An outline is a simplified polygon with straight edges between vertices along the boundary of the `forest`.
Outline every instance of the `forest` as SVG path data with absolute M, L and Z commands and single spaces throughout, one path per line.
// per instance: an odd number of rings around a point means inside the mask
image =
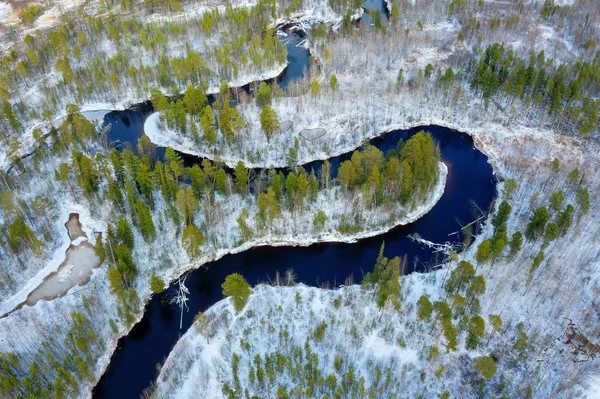
M 387 223 L 399 213 L 405 215 L 422 202 L 430 200 L 430 192 L 439 180 L 439 152 L 430 135 L 421 131 L 385 154 L 371 144 L 357 151 L 332 174 L 329 161 L 324 161 L 318 171 L 295 167 L 285 171 L 271 169 L 258 171 L 246 168 L 241 160 L 232 170 L 222 164 L 205 160 L 186 166 L 181 156 L 168 147 L 163 158 L 158 159 L 155 147 L 145 137 L 139 140 L 136 151 L 111 149 L 98 142 L 94 127 L 83 117 L 75 106 L 69 106 L 69 115 L 60 127 L 50 132 L 51 145 L 38 147 L 34 155 L 15 164 L 20 176 L 3 175 L 7 188 L 2 192 L 3 229 L 7 234 L 0 244 L 3 253 L 17 265 L 27 262 L 32 256 L 43 256 L 52 250 L 56 232 L 50 223 L 35 223 L 36 217 L 53 218 L 65 197 L 87 204 L 98 213 L 111 214 L 104 233 L 95 235 L 95 250 L 102 263 L 108 266 L 106 277 L 116 301 L 116 315 L 125 326 L 133 324 L 143 290 L 162 291 L 165 286 L 159 270 L 140 269 L 136 247 L 155 244 L 159 236 L 170 241 L 174 232 L 187 259 L 198 260 L 207 252 L 229 245 L 237 246 L 286 232 L 288 228 L 281 218 L 308 219 L 307 230 L 311 235 L 331 230 L 344 234 L 357 233 L 374 228 L 373 223 Z M 92 354 L 83 359 L 66 355 L 59 369 L 54 363 L 55 377 L 40 382 L 34 374 L 58 359 L 49 349 L 40 349 L 35 361 L 15 359 L 7 352 L 3 366 L 2 394 L 17 397 L 31 392 L 27 385 L 15 384 L 22 374 L 33 380 L 38 397 L 51 397 L 67 386 L 74 393 L 80 386 L 74 382 L 88 375 Z M 7 268 L 3 273 L 3 292 L 14 292 L 22 281 Z M 52 191 L 35 183 L 36 176 L 53 164 Z M 224 217 L 224 207 L 246 204 L 240 211 Z M 33 192 L 17 183 L 28 179 L 40 188 Z M 225 241 L 223 225 L 236 237 L 230 245 Z M 345 201 L 351 201 L 353 212 L 346 212 Z M 102 350 L 99 342 L 88 351 Z M 339 202 L 337 207 L 326 203 L 332 200 Z M 84 329 L 83 334 L 93 333 Z
M 216 398 L 275 397 L 429 397 L 584 397 L 588 382 L 600 375 L 595 349 L 598 277 L 598 127 L 600 11 L 593 0 L 515 2 L 408 0 L 391 0 L 386 15 L 355 0 L 256 0 L 233 5 L 225 2 L 109 0 L 79 4 L 49 1 L 16 9 L 18 23 L 2 23 L 0 74 L 0 250 L 0 398 L 70 398 L 88 396 L 106 370 L 120 339 L 140 321 L 151 298 L 169 298 L 187 271 L 207 266 L 224 256 L 263 246 L 305 246 L 326 242 L 355 243 L 422 219 L 445 196 L 454 196 L 455 164 L 441 162 L 440 144 L 427 132 L 441 125 L 467 141 L 470 149 L 492 166 L 496 198 L 487 210 L 469 200 L 473 222 L 455 217 L 456 230 L 442 243 L 411 234 L 420 251 L 435 253 L 422 272 L 405 275 L 410 268 L 403 254 L 382 246 L 374 265 L 365 264 L 362 282 L 307 287 L 295 281 L 293 271 L 253 287 L 238 273 L 223 280 L 222 300 L 202 312 L 157 371 L 159 376 L 147 394 L 158 398 L 206 391 Z M 69 249 L 88 240 L 100 261 L 89 282 L 72 288 L 66 295 L 27 306 L 26 299 L 67 257 Z M 148 100 L 153 109 L 137 142 L 111 142 L 107 126 L 87 119 L 87 111 L 122 109 Z M 282 88 L 280 79 L 295 60 L 287 50 L 308 52 L 302 76 Z M 383 153 L 370 139 L 411 128 L 409 138 Z M 86 239 L 71 240 L 65 222 L 76 212 Z M 296 31 L 305 35 L 296 49 L 285 45 Z

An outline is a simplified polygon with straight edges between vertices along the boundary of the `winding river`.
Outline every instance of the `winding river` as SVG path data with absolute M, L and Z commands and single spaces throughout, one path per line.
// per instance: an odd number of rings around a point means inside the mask
M 189 272 L 186 283 L 190 292 L 187 311 L 183 314 L 183 328 L 179 329 L 179 307 L 168 300 L 175 293 L 173 284 L 161 295 L 155 295 L 146 306 L 143 318 L 119 343 L 108 368 L 93 391 L 93 398 L 138 398 L 157 376 L 156 365 L 165 359 L 179 338 L 191 325 L 195 315 L 222 299 L 221 284 L 229 273 L 240 272 L 252 285 L 274 278 L 276 272 L 282 273 L 292 268 L 298 281 L 310 285 L 320 286 L 328 282 L 332 286 L 343 284 L 346 277 L 353 276 L 355 282 L 360 282 L 364 273 L 371 270 L 382 242 L 385 241 L 385 252 L 388 257 L 407 255 L 408 261 L 406 273 L 426 270 L 442 261 L 431 249 L 410 239 L 408 235 L 417 234 L 427 240 L 437 243 L 461 241 L 460 227 L 479 219 L 481 213 L 489 210 L 495 196 L 495 177 L 486 157 L 476 149 L 470 136 L 439 126 L 425 126 L 406 131 L 392 131 L 370 141 L 384 152 L 395 147 L 400 138 L 405 139 L 423 129 L 431 133 L 441 150 L 441 160 L 448 166 L 446 189 L 441 199 L 430 212 L 412 224 L 397 228 L 383 235 L 351 244 L 317 244 L 307 247 L 259 247 L 234 255 L 228 255 L 202 269 Z M 113 125 L 108 139 L 113 142 L 134 143 L 143 135 L 143 123 L 153 111 L 150 103 L 144 103 L 125 111 L 111 112 L 105 116 L 105 122 Z M 283 87 L 304 73 L 309 58 L 307 49 L 294 46 L 303 40 L 298 34 L 287 44 L 289 66 L 278 80 Z M 333 172 L 339 163 L 351 157 L 350 153 L 331 159 Z M 319 167 L 319 162 L 306 165 L 308 170 Z M 186 162 L 194 162 L 188 155 Z
M 353 274 L 355 282 L 360 282 L 364 273 L 371 270 L 381 244 L 385 240 L 385 252 L 388 257 L 407 254 L 408 260 L 407 273 L 426 270 L 440 261 L 432 250 L 408 238 L 409 234 L 418 234 L 425 239 L 438 243 L 461 241 L 462 237 L 458 232 L 461 227 L 477 219 L 481 214 L 478 208 L 486 212 L 490 207 L 495 195 L 495 178 L 486 157 L 475 148 L 469 136 L 449 129 L 435 126 L 428 126 L 407 131 L 393 131 L 370 142 L 384 151 L 394 148 L 399 138 L 406 138 L 422 129 L 430 132 L 440 147 L 442 160 L 448 167 L 449 171 L 444 195 L 430 212 L 414 223 L 400 227 L 384 235 L 364 240 L 354 244 L 318 244 L 307 247 L 260 247 L 235 255 L 228 255 L 208 265 L 209 269 L 199 269 L 189 273 L 186 285 L 190 291 L 189 308 L 183 316 L 183 329 L 179 330 L 179 311 L 177 305 L 166 304 L 165 296 L 173 296 L 174 286 L 169 287 L 163 295 L 154 296 L 148 304 L 142 321 L 135 326 L 128 335 L 120 340 L 109 367 L 94 390 L 94 398 L 138 398 L 156 377 L 156 365 L 166 357 L 180 336 L 191 324 L 197 312 L 203 311 L 222 298 L 221 285 L 228 273 L 240 272 L 252 285 L 273 278 L 277 270 L 282 274 L 288 269 L 293 269 L 299 282 L 319 286 L 327 281 L 333 286 L 343 284 L 345 278 Z M 337 164 L 351 155 L 347 154 L 332 159 L 332 164 Z

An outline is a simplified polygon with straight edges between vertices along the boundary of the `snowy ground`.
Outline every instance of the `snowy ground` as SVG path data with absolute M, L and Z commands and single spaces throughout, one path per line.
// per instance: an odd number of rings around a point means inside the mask
M 361 290 L 358 285 L 336 290 L 325 290 L 300 285 L 286 288 L 280 287 L 259 286 L 254 289 L 249 302 L 241 313 L 236 314 L 230 300 L 226 299 L 211 307 L 205 314 L 209 318 L 215 317 L 211 327 L 216 333 L 208 339 L 193 326 L 180 340 L 169 356 L 158 379 L 158 388 L 153 398 L 194 398 L 202 391 L 202 397 L 208 399 L 224 397 L 221 389 L 223 381 L 230 381 L 230 356 L 235 353 L 242 358 L 239 375 L 241 387 L 250 387 L 248 362 L 256 354 L 264 355 L 272 351 L 289 355 L 293 346 L 304 347 L 307 338 L 314 346 L 313 350 L 320 354 L 321 374 L 328 375 L 334 371 L 334 355 L 340 355 L 347 361 L 345 368 L 353 366 L 357 374 L 366 376 L 371 363 L 392 366 L 396 371 L 406 367 L 423 371 L 427 364 L 421 357 L 422 353 L 410 348 L 400 348 L 396 343 L 399 338 L 411 343 L 411 325 L 390 331 L 400 321 L 395 312 L 389 311 L 379 320 L 381 313 L 372 300 L 373 291 Z M 442 278 L 442 273 L 427 276 L 415 274 L 405 280 L 413 288 L 407 301 L 415 301 L 436 278 Z M 311 338 L 315 328 L 322 322 L 328 323 L 324 343 L 313 343 Z M 404 390 L 409 392 L 421 383 L 406 376 Z M 285 342 L 278 338 L 284 329 L 291 334 Z M 251 355 L 242 347 L 241 342 L 248 342 L 251 347 Z M 332 304 L 339 298 L 342 304 L 337 310 Z M 280 379 L 277 383 L 285 385 L 285 379 Z
M 148 279 L 153 272 L 169 282 L 185 271 L 196 268 L 230 253 L 236 253 L 261 245 L 286 246 L 306 246 L 318 242 L 354 242 L 359 239 L 381 234 L 396 226 L 412 222 L 427 213 L 441 197 L 444 191 L 447 169 L 444 164 L 440 164 L 440 175 L 438 181 L 422 204 L 414 209 L 404 209 L 400 207 L 384 210 L 377 208 L 362 213 L 363 226 L 361 232 L 354 234 L 342 234 L 337 229 L 340 218 L 348 212 L 348 204 L 361 200 L 360 193 L 350 197 L 338 187 L 328 189 L 318 195 L 316 201 L 310 204 L 311 209 L 324 209 L 327 216 L 327 222 L 323 231 L 316 231 L 312 222 L 314 214 L 308 211 L 284 212 L 280 218 L 275 220 L 269 231 L 257 232 L 255 217 L 256 208 L 251 199 L 242 199 L 238 194 L 225 197 L 217 195 L 217 207 L 226 218 L 208 222 L 200 210 L 196 216 L 196 223 L 202 226 L 209 241 L 202 247 L 203 255 L 197 259 L 191 259 L 182 247 L 180 237 L 172 233 L 179 229 L 165 213 L 166 206 L 157 191 L 157 208 L 153 215 L 155 223 L 158 227 L 158 237 L 151 246 L 146 245 L 136 229 L 136 246 L 133 254 L 140 274 L 137 280 L 136 288 L 142 301 L 137 318 L 142 316 L 143 304 L 149 296 Z M 13 333 L 19 328 L 28 329 L 30 337 L 43 333 L 59 320 L 82 300 L 82 295 L 95 295 L 98 308 L 113 309 L 98 317 L 91 317 L 94 323 L 107 323 L 108 319 L 118 320 L 115 313 L 114 296 L 109 290 L 106 275 L 106 265 L 98 269 L 94 269 L 90 282 L 83 287 L 77 286 L 71 289 L 66 296 L 49 301 L 40 301 L 34 307 L 26 306 L 0 319 L 0 324 L 7 335 L 0 342 L 0 352 L 13 351 L 27 353 L 28 348 L 22 346 L 19 336 Z M 106 231 L 107 216 L 111 212 L 109 203 L 93 204 L 54 185 L 46 186 L 31 182 L 33 187 L 27 193 L 33 198 L 42 190 L 46 195 L 53 196 L 60 208 L 57 212 L 55 231 L 61 226 L 64 234 L 51 254 L 51 261 L 38 263 L 39 271 L 32 266 L 26 272 L 36 272 L 35 276 L 20 275 L 24 285 L 14 294 L 4 299 L 0 305 L 0 313 L 7 313 L 23 302 L 36 287 L 64 261 L 66 248 L 72 243 L 63 224 L 71 212 L 79 213 L 83 230 L 88 237 L 95 237 L 95 233 Z M 107 366 L 118 339 L 129 330 L 121 324 L 117 324 L 120 330 L 117 335 L 105 328 L 101 330 L 107 349 L 95 364 L 95 375 L 99 376 Z M 244 205 L 251 211 L 247 223 L 255 232 L 255 239 L 242 243 L 236 220 Z M 9 264 L 9 270 L 18 270 L 18 265 Z M 85 388 L 80 394 L 88 395 L 89 391 Z M 36 323 L 35 327 L 30 324 L 33 319 Z
M 474 390 L 472 363 L 474 357 L 494 352 L 498 358 L 498 374 L 486 384 L 486 398 L 502 386 L 507 397 L 519 397 L 525 387 L 531 386 L 533 398 L 597 397 L 597 380 L 600 373 L 600 362 L 562 341 L 568 319 L 573 320 L 580 332 L 596 343 L 599 328 L 597 292 L 600 288 L 599 202 L 595 201 L 587 214 L 576 214 L 576 225 L 565 235 L 545 247 L 545 260 L 534 274 L 530 274 L 531 261 L 542 245 L 541 240 L 526 242 L 522 251 L 513 259 L 503 258 L 491 264 L 477 264 L 474 256 L 478 243 L 492 235 L 492 225 L 488 223 L 469 251 L 458 256 L 458 260 L 470 260 L 486 280 L 487 289 L 481 300 L 481 312 L 487 324 L 489 314 L 499 314 L 505 323 L 502 331 L 493 334 L 488 323 L 482 345 L 475 351 L 465 350 L 463 333 L 457 352 L 443 353 L 432 366 L 430 372 L 445 364 L 447 370 L 437 378 L 429 377 L 421 384 L 420 377 L 430 367 L 427 354 L 430 347 L 439 344 L 428 326 L 415 325 L 415 302 L 424 291 L 432 301 L 445 298 L 442 284 L 456 263 L 452 262 L 440 270 L 427 274 L 415 273 L 402 277 L 402 312 L 388 311 L 381 320 L 370 291 L 354 286 L 333 290 L 303 287 L 256 287 L 246 308 L 236 315 L 228 298 L 205 312 L 211 320 L 207 333 L 200 332 L 196 323 L 177 344 L 164 364 L 156 386 L 155 398 L 192 398 L 201 392 L 210 398 L 221 397 L 224 382 L 232 385 L 231 362 L 234 353 L 240 357 L 239 376 L 242 387 L 251 386 L 248 375 L 255 355 L 264 356 L 274 351 L 286 354 L 291 346 L 303 346 L 307 339 L 320 356 L 319 369 L 322 375 L 330 374 L 334 355 L 348 356 L 357 373 L 365 378 L 368 386 L 373 377 L 368 365 L 394 365 L 394 370 L 407 369 L 402 375 L 403 394 L 413 397 L 425 392 L 425 397 L 433 397 L 448 389 L 453 397 L 479 397 Z M 573 155 L 565 152 L 560 159 L 563 166 L 558 173 L 549 170 L 550 156 L 528 164 L 516 163 L 515 158 L 492 159 L 493 164 L 506 160 L 502 176 L 517 178 L 518 189 L 509 201 L 513 208 L 508 225 L 509 234 L 523 229 L 531 214 L 531 203 L 543 204 L 554 190 L 564 189 L 567 203 L 576 204 L 575 196 L 565 180 L 572 167 L 566 161 Z M 593 190 L 600 188 L 598 155 L 580 157 L 578 166 L 586 175 L 585 184 Z M 527 349 L 520 355 L 512 349 L 520 330 L 528 334 Z M 323 342 L 313 342 L 313 332 L 322 321 L 328 324 Z M 285 329 L 290 332 L 289 342 L 277 344 L 277 334 Z M 512 145 L 524 145 L 525 153 L 530 143 L 516 138 Z M 338 310 L 332 303 L 340 296 L 342 305 Z M 250 352 L 241 344 L 250 343 Z M 287 385 L 286 380 L 278 380 L 278 384 Z
M 567 173 L 576 165 L 581 168 L 592 193 L 597 192 L 600 183 L 598 149 L 595 143 L 559 135 L 546 121 L 529 122 L 514 118 L 510 106 L 493 104 L 485 111 L 477 98 L 462 96 L 456 106 L 450 106 L 447 99 L 407 91 L 398 93 L 390 89 L 400 65 L 400 59 L 385 60 L 372 55 L 369 64 L 349 63 L 348 67 L 362 68 L 363 74 L 349 73 L 339 74 L 340 87 L 337 93 L 327 92 L 327 74 L 320 78 L 324 93 L 317 99 L 307 97 L 275 99 L 274 106 L 282 120 L 294 120 L 294 127 L 288 136 L 282 135 L 270 148 L 259 129 L 257 109 L 252 103 L 242 110 L 246 120 L 250 121 L 253 137 L 240 148 L 223 149 L 223 159 L 245 159 L 248 166 L 285 164 L 284 152 L 303 129 L 321 127 L 327 130 L 327 142 L 314 143 L 301 140 L 299 163 L 354 150 L 366 138 L 373 137 L 387 130 L 432 123 L 471 133 L 478 148 L 488 156 L 497 174 L 503 178 L 515 177 L 520 187 L 512 202 L 513 208 L 509 230 L 522 229 L 531 214 L 531 203 L 545 200 L 554 189 L 568 190 L 567 202 L 575 203 L 574 194 L 565 182 Z M 560 336 L 564 330 L 563 317 L 571 317 L 589 338 L 594 340 L 600 327 L 597 314 L 600 207 L 593 194 L 590 213 L 578 217 L 578 223 L 567 236 L 551 244 L 546 250 L 546 260 L 536 274 L 535 284 L 527 285 L 530 262 L 540 248 L 541 242 L 528 243 L 518 259 L 480 266 L 488 282 L 488 290 L 482 304 L 483 314 L 502 312 L 508 332 L 498 343 L 500 349 L 512 339 L 515 326 L 519 321 L 526 323 L 528 334 L 533 337 L 536 332 L 554 337 Z M 81 309 L 82 293 L 97 298 L 97 334 L 105 339 L 107 346 L 94 371 L 96 378 L 107 365 L 119 336 L 127 333 L 128 327 L 120 325 L 117 335 L 108 326 L 108 320 L 116 317 L 114 297 L 109 291 L 104 267 L 94 271 L 91 282 L 81 289 L 75 289 L 63 298 L 25 308 L 0 321 L 2 336 L 0 351 L 27 352 L 31 345 L 22 339 L 22 331 L 29 331 L 28 340 L 53 334 L 54 325 L 64 323 L 71 309 Z M 580 397 L 585 383 L 599 374 L 597 360 L 574 364 L 569 346 L 539 344 L 523 364 L 524 372 L 513 376 L 516 380 L 540 378 L 535 397 L 544 398 L 560 387 Z M 17 297 L 4 299 L 0 309 L 8 310 L 59 265 L 70 242 L 62 225 L 72 211 L 80 212 L 82 225 L 90 238 L 93 231 L 105 231 L 107 209 L 98 209 L 90 216 L 87 205 L 60 196 L 55 231 L 63 231 L 49 257 L 22 275 L 24 284 Z M 162 231 L 172 232 L 150 248 L 138 236 L 134 255 L 144 277 L 138 288 L 142 300 L 148 298 L 147 278 L 153 271 L 169 280 L 198 263 L 189 259 L 172 233 L 177 227 L 165 222 Z M 220 245 L 223 249 L 205 253 L 205 261 L 261 244 L 279 245 L 306 244 L 314 240 L 340 240 L 332 231 L 315 237 L 314 232 L 299 233 L 293 229 L 299 220 L 291 218 L 277 236 L 264 236 L 252 243 L 236 245 L 237 235 L 227 233 L 231 218 L 214 228 L 225 232 Z M 360 347 L 366 357 L 375 356 L 385 350 L 385 358 L 416 365 L 414 382 L 423 368 L 421 349 L 431 342 L 427 330 L 408 336 L 409 350 L 400 352 L 395 344 L 383 344 L 366 322 L 361 325 L 366 338 Z M 330 315 L 334 312 L 328 304 L 337 291 L 322 291 L 305 287 L 289 288 L 259 287 L 249 306 L 265 312 L 269 309 L 262 302 L 269 291 L 285 305 L 287 290 L 296 290 L 308 300 L 313 295 L 316 315 Z M 444 270 L 430 275 L 413 275 L 403 278 L 404 299 L 409 309 L 420 289 L 434 297 L 441 295 L 439 288 Z M 222 365 L 230 359 L 215 350 L 222 348 L 234 348 L 238 341 L 219 340 L 211 351 L 205 351 L 191 330 L 184 340 L 193 344 L 193 373 L 200 371 L 205 358 Z M 354 307 L 372 309 L 372 305 L 356 286 L 341 291 L 357 297 L 341 317 L 349 323 Z M 210 311 L 224 314 L 219 333 L 222 338 L 234 323 L 246 322 L 231 316 L 229 301 L 224 301 Z M 299 333 L 308 331 L 300 313 L 277 314 L 276 323 L 297 323 Z M 187 146 L 186 141 L 164 131 L 154 132 L 154 139 L 175 146 Z M 240 201 L 224 201 L 223 207 L 227 214 L 238 215 Z M 350 341 L 328 332 L 324 347 Z M 561 161 L 562 170 L 557 176 L 548 170 L 549 162 L 556 157 Z M 362 52 L 346 47 L 333 55 L 344 64 L 343 51 L 354 56 Z M 248 157 L 249 150 L 260 150 L 264 158 L 254 161 Z M 185 152 L 211 155 L 213 151 L 190 147 Z M 183 389 L 194 389 L 193 374 L 189 374 Z M 259 347 L 269 335 L 252 334 Z M 393 315 L 400 321 L 410 320 L 412 309 L 403 316 Z M 474 245 L 491 235 L 490 225 Z M 458 380 L 451 373 L 446 380 L 455 388 Z M 475 246 L 460 258 L 473 259 Z M 444 66 L 450 56 L 432 58 Z M 176 260 L 173 265 L 163 262 L 167 253 Z M 405 326 L 397 322 L 392 333 L 402 332 Z M 364 71 L 377 76 L 378 83 L 364 76 Z M 546 374 L 535 374 L 538 364 L 542 364 Z M 442 26 L 439 31 L 446 36 L 448 27 Z M 101 109 L 105 107 L 96 105 L 82 108 Z M 167 363 L 177 367 L 172 356 Z M 433 389 L 440 386 L 428 379 Z M 221 369 L 211 371 L 226 376 Z M 211 392 L 219 393 L 211 382 Z M 293 336 L 301 343 L 302 334 Z M 449 357 L 443 361 L 460 361 Z M 541 198 L 534 201 L 535 193 Z

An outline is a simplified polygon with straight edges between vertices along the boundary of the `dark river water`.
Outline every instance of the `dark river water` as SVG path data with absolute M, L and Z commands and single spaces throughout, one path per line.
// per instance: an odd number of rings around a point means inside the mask
M 438 243 L 462 240 L 455 232 L 481 215 L 477 207 L 487 212 L 495 196 L 495 180 L 492 169 L 484 155 L 474 148 L 472 140 L 468 135 L 437 126 L 428 126 L 408 131 L 393 131 L 370 142 L 384 151 L 395 147 L 399 138 L 406 138 L 422 129 L 430 132 L 440 147 L 442 160 L 449 169 L 445 191 L 441 199 L 428 214 L 410 225 L 399 227 L 388 233 L 352 244 L 318 244 L 307 247 L 260 247 L 235 255 L 228 255 L 206 266 L 210 268 L 189 272 L 186 285 L 190 291 L 188 304 L 190 309 L 183 315 L 183 329 L 179 330 L 179 311 L 177 305 L 165 305 L 161 296 L 154 296 L 148 304 L 142 321 L 135 326 L 128 335 L 120 340 L 109 367 L 94 390 L 94 398 L 138 398 L 142 392 L 156 377 L 156 364 L 164 360 L 179 338 L 191 324 L 196 313 L 203 311 L 222 298 L 221 285 L 227 275 L 236 272 L 241 273 L 251 285 L 272 279 L 278 270 L 282 275 L 288 269 L 293 269 L 299 281 L 308 285 L 319 286 L 327 281 L 333 286 L 343 284 L 345 278 L 352 275 L 355 282 L 360 282 L 364 273 L 371 271 L 381 243 L 385 240 L 385 254 L 389 257 L 407 255 L 408 259 L 407 273 L 417 270 L 422 271 L 439 262 L 432 250 L 406 237 L 415 233 L 428 240 Z M 333 167 L 351 155 L 347 154 L 331 160 Z M 166 290 L 166 295 L 174 295 L 173 285 Z
M 428 214 L 410 225 L 399 227 L 385 234 L 352 244 L 317 244 L 307 247 L 260 247 L 234 255 L 229 255 L 207 265 L 208 269 L 196 270 L 188 273 L 186 285 L 190 291 L 188 309 L 183 316 L 183 328 L 179 329 L 180 314 L 177 305 L 168 305 L 165 298 L 173 295 L 175 285 L 171 285 L 164 294 L 154 296 L 146 306 L 144 317 L 127 336 L 120 340 L 109 367 L 93 391 L 93 398 L 138 398 L 157 376 L 156 365 L 165 359 L 179 338 L 190 326 L 195 315 L 222 299 L 221 285 L 227 275 L 236 272 L 241 273 L 249 283 L 254 284 L 272 279 L 277 271 L 283 275 L 287 269 L 293 269 L 298 281 L 313 286 L 320 286 L 326 282 L 333 286 L 343 284 L 346 277 L 353 276 L 355 282 L 360 282 L 363 275 L 372 269 L 381 244 L 385 240 L 385 253 L 388 257 L 408 255 L 407 273 L 427 270 L 441 261 L 431 249 L 409 239 L 408 235 L 416 233 L 428 240 L 439 243 L 460 241 L 463 237 L 456 233 L 463 226 L 479 218 L 482 211 L 489 210 L 496 193 L 496 180 L 486 157 L 475 148 L 469 136 L 446 128 L 435 126 L 425 126 L 407 131 L 393 131 L 370 141 L 384 152 L 395 147 L 400 138 L 405 140 L 422 129 L 431 133 L 441 150 L 441 159 L 449 169 L 445 191 L 441 199 Z M 144 121 L 153 110 L 149 102 L 124 111 L 106 114 L 105 123 L 112 123 L 109 140 L 118 144 L 135 143 L 143 134 Z M 283 87 L 305 73 L 309 60 L 308 50 L 294 46 L 304 39 L 297 34 L 288 45 L 288 59 L 290 65 L 278 80 Z M 332 173 L 340 162 L 350 158 L 350 153 L 331 159 Z M 318 168 L 321 163 L 311 163 L 306 169 Z M 193 157 L 186 156 L 186 163 L 193 162 Z

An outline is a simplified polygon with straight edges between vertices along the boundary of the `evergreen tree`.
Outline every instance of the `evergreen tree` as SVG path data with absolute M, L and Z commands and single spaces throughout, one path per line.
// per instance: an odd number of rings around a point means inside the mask
M 33 231 L 29 226 L 25 224 L 21 217 L 16 217 L 8 228 L 8 242 L 10 247 L 13 252 L 18 252 L 20 248 L 24 245 L 28 245 L 34 250 L 39 248 L 41 244 L 34 235 Z
M 280 125 L 276 111 L 268 105 L 263 107 L 260 115 L 260 119 L 261 127 L 267 136 L 269 140 L 275 132 L 280 129 Z
M 133 250 L 134 246 L 134 235 L 129 223 L 127 219 L 123 217 L 119 217 L 117 224 L 117 239 L 122 243 L 132 250 Z
M 493 337 L 496 332 L 501 330 L 503 326 L 503 323 L 502 318 L 498 315 L 497 315 L 492 314 L 488 316 L 489 323 L 492 325 L 492 332 L 490 335 L 490 339 Z
M 317 231 L 322 231 L 324 228 L 327 218 L 323 210 L 319 210 L 319 211 L 315 213 L 313 220 L 313 225 Z
M 266 193 L 261 193 L 258 200 L 257 204 L 258 208 L 258 212 L 257 216 L 262 225 L 266 224 L 271 225 L 272 221 L 280 216 L 281 213 L 279 204 L 275 196 L 273 189 L 269 187 Z
M 391 300 L 396 310 L 400 310 L 400 296 L 401 286 L 399 282 L 400 274 L 400 259 L 396 257 L 387 262 L 378 282 L 378 289 L 376 293 L 376 302 L 379 307 L 385 309 L 387 303 Z
M 211 106 L 207 105 L 204 109 L 200 122 L 200 124 L 204 139 L 211 144 L 215 143 L 217 138 L 216 133 L 215 126 L 214 128 L 215 122 L 215 118 Z
M 243 309 L 251 293 L 250 287 L 241 274 L 234 273 L 227 276 L 222 286 L 223 291 L 223 295 L 232 297 L 233 304 L 236 311 L 239 312 Z
M 158 294 L 164 291 L 165 287 L 165 284 L 163 280 L 154 273 L 151 275 L 150 282 L 150 288 L 153 293 Z
M 419 299 L 417 303 L 418 308 L 417 313 L 417 319 L 428 322 L 431 320 L 432 309 L 432 305 L 429 299 L 426 295 L 422 295 Z
M 466 341 L 466 349 L 470 350 L 474 350 L 478 345 L 480 341 L 484 334 L 485 328 L 485 323 L 484 319 L 480 316 L 475 316 L 470 319 L 468 327 L 468 335 Z
M 320 90 L 321 90 L 319 82 L 315 79 L 314 78 L 311 82 L 310 87 L 311 96 L 314 98 L 318 96 L 320 94 Z
M 101 266 L 104 262 L 106 258 L 106 253 L 102 239 L 102 235 L 97 235 L 96 238 L 94 248 L 95 255 L 98 257 Z
M 550 208 L 555 212 L 559 212 L 562 208 L 564 201 L 564 196 L 563 192 L 559 190 L 560 191 L 555 191 L 550 197 L 549 202 L 550 200 Z
M 517 232 L 512 235 L 512 237 L 510 243 L 510 256 L 513 257 L 516 255 L 521 248 L 523 239 L 522 236 L 523 236 L 521 232 Z
M 544 243 L 547 244 L 553 241 L 558 237 L 559 233 L 558 225 L 556 223 L 550 222 L 546 227 L 544 238 Z
M 239 194 L 246 195 L 248 190 L 248 183 L 249 175 L 248 170 L 245 166 L 243 161 L 238 161 L 234 169 L 234 178 L 236 189 Z
M 330 88 L 332 91 L 336 91 L 339 85 L 338 82 L 336 75 L 332 75 L 330 78 Z
M 227 176 L 224 170 L 225 169 L 220 168 L 216 173 L 215 182 L 215 187 L 217 192 L 222 195 L 229 195 L 229 184 Z
M 498 230 L 506 230 L 506 225 L 512 208 L 506 201 L 502 201 L 500 205 L 498 210 L 492 219 L 492 224 L 494 227 L 494 233 Z
M 182 245 L 186 250 L 190 258 L 194 259 L 198 258 L 201 254 L 201 247 L 205 242 L 205 238 L 199 228 L 193 224 L 189 224 L 183 231 L 182 240 Z
M 341 163 L 341 164 L 338 170 L 337 181 L 346 189 L 350 188 L 359 183 L 359 176 L 354 165 L 351 161 L 345 161 Z
M 193 224 L 195 214 L 199 206 L 199 199 L 191 188 L 187 186 L 184 186 L 179 189 L 176 196 L 176 202 L 182 217 L 185 222 L 186 226 Z
M 457 292 L 461 292 L 462 289 L 470 285 L 472 280 L 475 275 L 475 271 L 471 263 L 465 261 L 461 261 L 457 266 L 451 273 L 449 278 L 446 283 L 446 291 L 450 293 Z
M 536 209 L 529 222 L 526 229 L 525 236 L 530 240 L 536 239 L 541 236 L 548 221 L 550 217 L 550 215 L 546 207 L 541 207 Z
M 576 199 L 577 203 L 580 208 L 582 214 L 584 214 L 588 212 L 590 208 L 590 195 L 588 189 L 584 187 L 585 188 L 578 189 L 576 192 Z
M 208 100 L 204 92 L 200 87 L 196 88 L 189 83 L 183 97 L 183 102 L 186 112 L 192 115 L 198 116 L 207 105 L 208 107 Z
M 249 216 L 249 212 L 247 208 L 242 208 L 242 209 L 238 218 L 237 219 L 238 226 L 240 229 L 241 234 L 242 238 L 242 241 L 248 241 L 252 238 L 254 233 L 246 221 Z
M 152 169 L 150 162 L 147 156 L 142 156 L 135 174 L 136 181 L 139 192 L 152 202 L 152 192 L 154 188 L 154 175 L 151 169 Z
M 200 198 L 205 187 L 206 176 L 202 169 L 195 163 L 189 170 L 189 175 L 191 182 L 192 188 L 197 197 Z
M 476 358 L 475 357 L 474 365 L 474 369 L 483 377 L 489 380 L 495 376 L 497 368 L 496 364 L 494 360 L 491 356 L 481 356 Z
M 483 241 L 478 245 L 476 255 L 475 253 L 475 258 L 478 264 L 485 263 L 490 260 L 491 256 L 491 239 L 487 239 Z
M 257 105 L 262 108 L 263 107 L 271 104 L 271 90 L 270 86 L 266 83 L 262 82 L 259 87 L 256 98 L 257 102 Z
M 235 133 L 239 132 L 243 126 L 243 121 L 239 115 L 236 108 L 231 108 L 227 100 L 223 105 L 220 115 L 219 120 L 219 125 L 222 135 L 230 141 L 233 141 Z
M 570 204 L 565 207 L 565 209 L 557 215 L 556 222 L 559 230 L 559 234 L 562 235 L 566 234 L 572 223 L 573 215 L 575 211 L 574 207 Z
M 156 235 L 155 227 L 149 210 L 147 206 L 140 200 L 135 201 L 135 207 L 138 220 L 138 224 L 140 232 L 146 241 L 150 241 L 154 239 Z

